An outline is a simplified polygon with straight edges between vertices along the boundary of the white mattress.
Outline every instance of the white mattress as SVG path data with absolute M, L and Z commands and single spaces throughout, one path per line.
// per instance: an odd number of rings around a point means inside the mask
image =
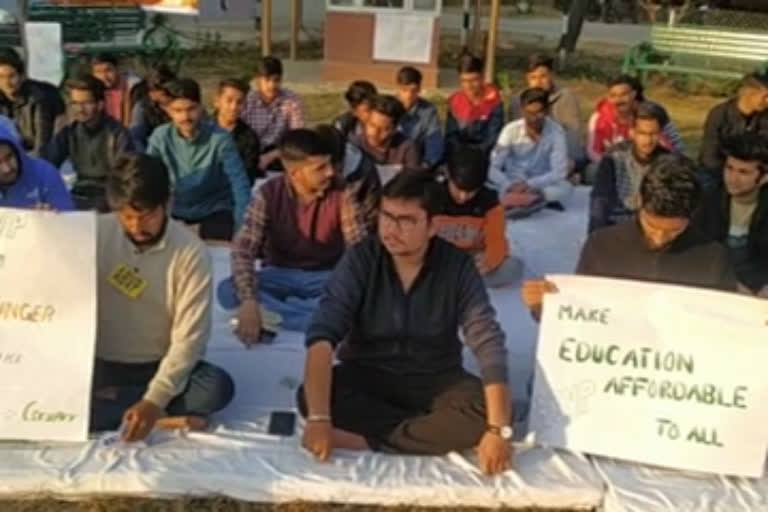
M 245 350 L 232 335 L 226 311 L 216 308 L 214 334 L 206 359 L 227 369 L 234 376 L 237 387 L 235 401 L 217 416 L 211 432 L 188 434 L 154 433 L 145 444 L 130 446 L 105 442 L 109 435 L 80 445 L 7 443 L 0 446 L 0 498 L 39 493 L 68 496 L 109 495 L 169 496 L 180 495 L 225 495 L 238 499 L 263 502 L 305 501 L 392 505 L 518 507 L 592 509 L 604 503 L 606 511 L 692 510 L 756 510 L 764 506 L 768 482 L 754 483 L 709 477 L 696 478 L 672 472 L 658 473 L 640 466 L 604 460 L 594 462 L 585 456 L 540 447 L 518 446 L 514 470 L 493 479 L 480 476 L 471 454 L 454 454 L 444 457 L 411 457 L 338 452 L 329 464 L 318 464 L 299 447 L 300 433 L 291 438 L 277 438 L 265 434 L 270 411 L 294 409 L 294 394 L 301 377 L 304 356 L 303 339 L 299 333 L 282 332 L 272 345 Z M 565 213 L 544 211 L 535 218 L 512 223 L 508 229 L 513 248 L 526 262 L 528 275 L 572 271 L 585 233 L 587 190 L 578 190 Z M 502 324 L 507 333 L 513 392 L 521 408 L 524 404 L 534 355 L 536 330 L 515 289 L 491 292 Z M 221 249 L 212 249 L 218 281 L 229 273 L 228 253 Z M 467 355 L 467 368 L 475 368 L 474 360 Z

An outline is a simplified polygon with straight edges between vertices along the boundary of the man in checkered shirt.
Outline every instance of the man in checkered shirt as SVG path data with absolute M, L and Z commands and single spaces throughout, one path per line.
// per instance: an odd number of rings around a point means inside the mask
M 283 135 L 289 130 L 305 127 L 305 116 L 301 100 L 297 95 L 281 86 L 283 71 L 281 60 L 268 55 L 257 62 L 255 80 L 257 88 L 250 91 L 246 99 L 246 105 L 242 118 L 257 134 L 261 143 L 261 155 L 259 168 L 265 170 L 283 170 L 278 155 L 277 147 Z

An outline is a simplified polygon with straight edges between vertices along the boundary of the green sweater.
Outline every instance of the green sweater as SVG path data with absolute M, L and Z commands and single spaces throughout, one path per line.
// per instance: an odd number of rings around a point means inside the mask
M 233 211 L 237 228 L 241 225 L 250 197 L 250 185 L 245 168 L 231 135 L 208 120 L 203 120 L 197 137 L 191 141 L 182 137 L 172 123 L 167 123 L 156 128 L 149 140 L 147 153 L 162 159 L 168 168 L 174 185 L 173 216 L 184 220 L 195 222 L 222 211 Z

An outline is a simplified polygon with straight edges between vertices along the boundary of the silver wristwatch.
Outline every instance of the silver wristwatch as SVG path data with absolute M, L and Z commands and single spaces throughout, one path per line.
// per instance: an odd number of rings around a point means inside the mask
M 500 437 L 506 441 L 510 441 L 514 436 L 514 429 L 508 425 L 502 426 L 488 425 L 487 430 L 489 432 Z

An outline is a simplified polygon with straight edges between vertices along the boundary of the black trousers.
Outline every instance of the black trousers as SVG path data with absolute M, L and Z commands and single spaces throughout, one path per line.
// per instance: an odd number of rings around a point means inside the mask
M 371 448 L 376 451 L 426 455 L 441 455 L 449 452 L 469 449 L 477 445 L 486 429 L 486 418 L 482 383 L 478 378 L 461 369 L 429 375 L 399 375 L 381 370 L 343 362 L 333 368 L 331 410 L 334 427 L 360 435 L 365 438 Z M 297 394 L 299 410 L 306 417 L 307 411 L 304 389 L 300 387 Z
M 234 219 L 233 212 L 229 211 L 220 211 L 203 218 L 194 220 L 175 217 L 174 218 L 188 225 L 199 225 L 199 237 L 204 240 L 231 241 L 234 235 Z

